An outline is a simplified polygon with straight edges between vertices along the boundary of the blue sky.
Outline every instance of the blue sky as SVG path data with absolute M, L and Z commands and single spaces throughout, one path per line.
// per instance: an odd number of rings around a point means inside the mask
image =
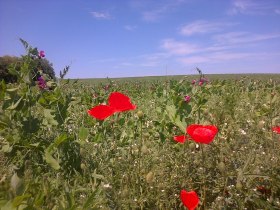
M 32 46 L 45 51 L 46 57 L 53 65 L 57 74 L 67 65 L 71 66 L 68 78 L 104 78 L 158 75 L 197 74 L 195 67 L 199 67 L 205 74 L 236 73 L 280 73 L 280 0 L 90 0 L 50 0 L 46 1 L 34 0 L 0 0 L 0 56 L 7 55 L 14 55 L 18 56 L 24 53 L 24 49 L 18 38 L 26 40 Z

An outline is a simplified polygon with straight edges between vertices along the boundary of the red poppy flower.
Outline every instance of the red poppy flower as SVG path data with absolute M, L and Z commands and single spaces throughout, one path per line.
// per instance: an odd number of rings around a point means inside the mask
M 275 133 L 280 134 L 280 126 L 276 126 L 271 129 L 275 132 Z
M 134 105 L 130 102 L 130 98 L 127 96 L 121 93 L 117 92 L 112 92 L 114 93 L 111 93 L 108 100 L 109 106 L 113 107 L 115 111 L 120 112 L 126 111 L 129 110 L 134 110 L 136 109 L 136 105 Z
M 89 110 L 88 111 L 89 114 L 94 117 L 100 120 L 103 120 L 117 112 L 121 112 L 125 111 L 132 110 L 136 109 L 136 105 L 134 105 L 130 102 L 130 98 L 127 96 L 121 93 L 117 92 L 114 92 L 110 94 L 108 102 L 109 100 L 109 105 L 100 105 L 96 106 Z
M 256 190 L 262 194 L 266 196 L 270 196 L 271 192 L 271 189 L 269 189 L 263 186 L 257 186 Z
M 195 142 L 207 144 L 211 143 L 213 140 L 218 131 L 217 127 L 212 125 L 202 125 L 195 124 L 188 126 L 186 130 L 187 132 Z
M 193 210 L 197 207 L 199 202 L 199 198 L 196 192 L 194 191 L 187 192 L 186 190 L 181 190 L 180 196 L 182 203 L 183 201 L 184 206 L 188 208 L 189 210 Z
M 180 135 L 182 136 L 175 136 L 173 137 L 174 141 L 181 143 L 184 143 L 186 141 L 187 137 L 184 135 Z
M 113 108 L 107 105 L 99 105 L 92 108 L 93 109 L 88 110 L 88 114 L 89 114 L 94 117 L 100 120 L 103 120 L 115 113 Z

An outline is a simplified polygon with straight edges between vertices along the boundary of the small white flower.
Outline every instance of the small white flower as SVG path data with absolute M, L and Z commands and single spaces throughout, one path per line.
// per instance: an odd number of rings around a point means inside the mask
M 103 187 L 106 188 L 113 188 L 109 185 L 111 184 L 104 184 Z
M 242 135 L 246 135 L 247 133 L 242 129 L 239 130 Z

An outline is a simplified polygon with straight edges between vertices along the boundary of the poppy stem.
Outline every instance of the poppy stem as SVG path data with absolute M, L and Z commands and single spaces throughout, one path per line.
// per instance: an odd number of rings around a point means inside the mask
M 203 181 L 202 179 L 203 185 L 203 200 L 202 205 L 203 209 L 205 209 L 204 206 L 205 208 L 206 200 L 206 178 L 205 180 L 206 174 L 205 159 L 204 149 L 204 145 L 202 144 L 200 144 L 201 150 L 202 159 L 203 177 Z
M 143 131 L 142 127 L 143 129 L 142 117 L 140 120 L 140 142 L 138 144 L 138 162 L 137 160 L 138 164 L 138 175 L 137 175 L 139 187 L 139 193 L 140 193 L 139 197 L 141 197 L 142 192 L 141 181 L 141 158 L 142 152 L 141 152 L 143 144 L 143 137 L 142 133 Z

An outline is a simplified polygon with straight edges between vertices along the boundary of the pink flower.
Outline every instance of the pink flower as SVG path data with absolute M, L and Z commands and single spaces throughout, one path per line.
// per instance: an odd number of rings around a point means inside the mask
M 188 103 L 190 102 L 191 98 L 189 95 L 186 95 L 184 98 L 185 102 Z
M 196 82 L 195 78 L 194 81 L 193 79 L 191 83 L 193 86 Z
M 44 51 L 40 51 L 39 54 L 39 58 L 41 58 L 45 57 L 45 52 Z

